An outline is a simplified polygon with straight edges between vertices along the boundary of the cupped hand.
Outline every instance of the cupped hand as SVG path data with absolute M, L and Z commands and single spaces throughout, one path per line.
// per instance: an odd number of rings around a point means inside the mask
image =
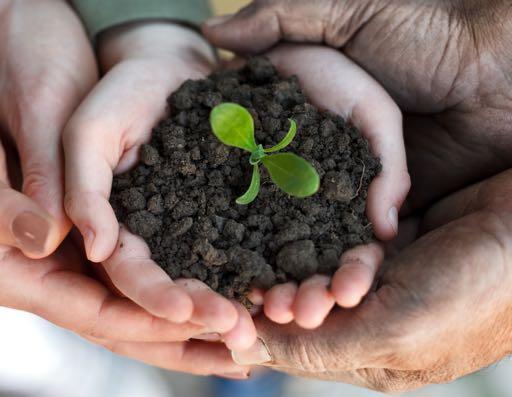
M 210 72 L 214 62 L 213 52 L 208 44 L 195 32 L 190 29 L 169 23 L 151 22 L 133 24 L 109 30 L 100 36 L 98 44 L 99 59 L 104 76 L 78 108 L 69 122 L 64 135 L 64 145 L 66 160 L 66 184 L 65 205 L 67 213 L 82 234 L 88 258 L 94 262 L 101 262 L 109 278 L 118 290 L 149 313 L 176 323 L 192 323 L 206 326 L 209 333 L 222 334 L 223 341 L 230 347 L 250 346 L 255 340 L 255 329 L 248 313 L 240 306 L 218 295 L 198 280 L 173 280 L 152 260 L 148 247 L 141 239 L 120 228 L 109 201 L 113 175 L 127 170 L 137 163 L 140 145 L 149 141 L 152 129 L 165 114 L 167 97 L 187 79 L 200 79 Z
M 311 333 L 292 325 L 278 326 L 261 317 L 257 321 L 258 332 L 263 341 L 247 351 L 233 353 L 236 361 L 243 365 L 262 364 L 293 374 L 346 382 L 386 392 L 401 392 L 432 383 L 447 382 L 485 367 L 508 355 L 512 350 L 512 293 L 509 287 L 512 277 L 512 206 L 509 199 L 512 189 L 512 171 L 507 171 L 490 179 L 467 188 L 443 200 L 429 211 L 424 220 L 424 229 L 434 228 L 387 263 L 377 287 L 359 307 L 349 311 L 338 311 L 331 314 L 322 327 Z
M 391 98 L 373 78 L 342 54 L 326 47 L 311 45 L 288 45 L 279 46 L 266 54 L 283 75 L 297 75 L 308 98 L 317 106 L 337 113 L 359 128 L 368 141 L 373 152 L 382 161 L 382 170 L 369 187 L 367 212 L 374 226 L 376 235 L 386 240 L 396 235 L 398 224 L 398 212 L 410 186 L 403 141 L 401 112 Z M 348 251 L 340 258 L 340 268 L 333 278 L 317 275 L 303 282 L 298 286 L 294 283 L 275 286 L 263 296 L 264 313 L 272 320 L 279 323 L 287 323 L 295 320 L 301 327 L 314 328 L 320 325 L 335 303 L 347 308 L 356 306 L 366 294 L 372 285 L 378 266 L 368 266 L 366 261 L 360 261 L 359 257 L 382 258 L 379 247 L 376 243 Z
M 121 297 L 91 275 L 90 267 L 79 246 L 69 236 L 53 254 L 41 259 L 30 259 L 16 248 L 0 244 L 0 306 L 31 312 L 57 325 L 72 331 L 91 341 L 102 345 L 117 353 L 169 369 L 203 375 L 215 374 L 234 377 L 247 377 L 248 368 L 234 364 L 225 345 L 198 340 L 188 341 L 195 336 L 208 340 L 212 338 L 210 326 L 190 323 L 176 324 L 157 316 L 152 315 L 132 301 Z M 16 176 L 20 171 L 12 148 L 7 147 L 7 153 L 0 144 L 0 186 L 5 206 L 9 206 L 12 213 L 45 212 L 30 198 L 12 187 L 18 184 Z M 238 327 L 225 336 L 228 340 L 234 336 L 242 327 Z M 4 229 L 9 218 L 1 217 L 0 228 Z M 11 175 L 12 184 L 7 175 Z
M 0 130 L 14 142 L 21 160 L 23 179 L 22 195 L 11 190 L 4 181 L 2 187 L 0 205 L 0 243 L 20 248 L 28 257 L 37 258 L 45 256 L 54 251 L 69 231 L 71 225 L 63 209 L 63 166 L 61 136 L 65 124 L 78 104 L 97 79 L 97 68 L 91 47 L 79 20 L 64 1 L 41 0 L 37 1 L 0 1 L 0 115 Z
M 511 40 L 511 11 L 508 1 L 471 0 L 452 2 L 437 0 L 432 2 L 375 0 L 352 1 L 346 0 L 278 0 L 274 1 L 256 0 L 235 15 L 214 19 L 204 25 L 203 30 L 206 36 L 213 44 L 242 53 L 262 52 L 281 41 L 322 43 L 341 50 L 380 82 L 405 112 L 405 135 L 413 187 L 408 202 L 409 209 L 421 208 L 456 190 L 502 171 L 512 166 L 512 137 L 510 120 L 512 83 L 509 77 L 512 66 L 507 48 Z

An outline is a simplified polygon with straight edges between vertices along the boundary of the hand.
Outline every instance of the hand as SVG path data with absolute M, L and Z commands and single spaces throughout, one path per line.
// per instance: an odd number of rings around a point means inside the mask
M 401 392 L 432 383 L 447 382 L 480 369 L 499 360 L 512 352 L 512 292 L 509 287 L 512 277 L 512 206 L 509 198 L 512 192 L 512 171 L 508 171 L 481 183 L 470 187 L 443 200 L 426 215 L 424 225 L 428 228 L 436 228 L 411 245 L 388 263 L 376 291 L 371 293 L 360 306 L 352 310 L 333 312 L 324 325 L 313 333 L 302 330 L 294 326 L 277 326 L 261 317 L 257 323 L 259 333 L 267 348 L 261 342 L 248 351 L 234 353 L 235 360 L 244 365 L 263 364 L 292 374 L 347 382 L 385 392 Z
M 65 1 L 40 0 L 35 2 L 26 0 L 7 1 L 0 1 L 0 115 L 0 130 L 14 142 L 20 157 L 23 177 L 22 195 L 9 189 L 6 182 L 1 186 L 0 215 L 1 220 L 0 243 L 15 246 L 32 258 L 44 257 L 54 251 L 69 231 L 70 223 L 63 209 L 63 163 L 61 145 L 61 133 L 72 112 L 97 79 L 96 65 L 91 47 L 79 21 Z
M 226 346 L 218 343 L 212 344 L 196 340 L 188 342 L 189 338 L 212 332 L 208 326 L 189 323 L 175 324 L 149 313 L 131 301 L 120 297 L 91 276 L 90 267 L 86 260 L 80 253 L 82 249 L 71 238 L 66 239 L 55 253 L 42 259 L 29 259 L 17 248 L 0 245 L 0 306 L 31 312 L 42 317 L 55 324 L 75 332 L 89 340 L 102 345 L 118 353 L 172 370 L 185 371 L 201 375 L 215 374 L 234 377 L 247 377 L 248 368 L 234 364 Z M 15 161 L 15 151 L 8 148 L 6 153 L 0 144 L 0 191 L 2 195 L 2 204 L 10 209 L 0 220 L 1 235 L 6 235 L 9 230 L 9 213 L 43 213 L 42 209 L 31 199 L 10 187 L 20 182 L 13 176 L 11 184 L 7 175 L 15 176 L 19 174 L 19 165 Z M 236 333 L 246 329 L 242 326 L 234 329 L 226 335 L 228 341 L 236 337 Z M 254 339 L 254 328 L 249 328 L 249 338 L 251 329 Z M 207 335 L 200 338 L 211 339 L 211 335 Z M 242 322 L 248 319 L 241 314 Z M 209 297 L 204 293 L 204 299 Z
M 208 333 L 223 334 L 223 341 L 231 348 L 251 345 L 256 338 L 254 326 L 247 311 L 210 290 L 206 285 L 197 280 L 179 280 L 175 283 L 151 258 L 147 245 L 140 239 L 121 229 L 108 200 L 110 192 L 113 174 L 126 171 L 136 163 L 140 146 L 149 140 L 152 129 L 165 114 L 167 97 L 187 79 L 201 79 L 211 70 L 214 60 L 211 48 L 198 34 L 189 29 L 169 23 L 151 22 L 132 24 L 106 31 L 99 39 L 98 46 L 99 60 L 104 76 L 76 111 L 67 126 L 64 136 L 64 145 L 66 157 L 66 190 L 65 205 L 67 213 L 84 238 L 87 255 L 92 262 L 101 262 L 115 287 L 123 294 L 151 314 L 176 323 L 199 324 L 208 328 Z
M 378 83 L 365 72 L 339 52 L 325 47 L 309 45 L 281 45 L 266 54 L 283 75 L 297 75 L 309 99 L 321 109 L 328 109 L 341 115 L 359 128 L 364 136 L 369 140 L 372 151 L 382 160 L 383 172 L 371 183 L 368 200 L 368 215 L 375 223 L 377 233 L 380 237 L 389 238 L 395 235 L 397 219 L 390 221 L 387 215 L 390 207 L 395 207 L 395 218 L 399 208 L 409 189 L 409 176 L 407 170 L 402 134 L 402 119 L 399 109 Z M 336 302 L 341 306 L 346 308 L 356 306 L 366 294 L 372 285 L 378 266 L 369 267 L 354 260 L 354 256 L 365 255 L 374 256 L 380 253 L 376 243 L 369 246 L 355 248 L 342 256 L 340 269 L 331 281 L 330 277 L 317 275 L 303 282 L 299 287 L 294 283 L 275 286 L 262 297 L 253 294 L 251 298 L 258 304 L 263 304 L 265 313 L 271 320 L 283 324 L 295 320 L 301 327 L 312 328 L 319 327 Z
M 204 25 L 203 31 L 213 44 L 244 53 L 261 52 L 280 41 L 325 43 L 337 49 L 342 48 L 344 53 L 364 68 L 382 84 L 406 113 L 405 120 L 406 143 L 413 186 L 408 205 L 409 209 L 423 207 L 449 193 L 508 168 L 512 165 L 512 137 L 510 120 L 512 83 L 509 78 L 511 71 L 510 57 L 506 49 L 511 40 L 511 10 L 507 1 L 464 0 L 456 2 L 436 1 L 432 2 L 373 0 L 356 1 L 342 0 L 278 0 L 274 1 L 256 0 L 236 15 L 215 19 Z

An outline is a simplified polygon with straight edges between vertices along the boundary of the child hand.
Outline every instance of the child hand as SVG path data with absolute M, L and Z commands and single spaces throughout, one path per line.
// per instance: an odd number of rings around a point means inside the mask
M 213 54 L 207 43 L 192 30 L 166 23 L 141 23 L 109 30 L 99 38 L 99 61 L 105 75 L 76 111 L 65 130 L 64 143 L 66 159 L 66 212 L 84 236 L 87 257 L 94 262 L 102 262 L 107 273 L 118 290 L 153 315 L 176 323 L 191 322 L 206 326 L 208 333 L 221 333 L 228 347 L 249 346 L 256 340 L 254 326 L 247 312 L 211 291 L 207 286 L 196 280 L 185 280 L 172 281 L 165 272 L 150 259 L 149 249 L 142 240 L 121 229 L 108 200 L 114 173 L 120 173 L 127 170 L 136 163 L 140 146 L 149 140 L 152 128 L 164 116 L 167 96 L 186 80 L 202 78 L 210 72 L 213 62 Z
M 382 161 L 382 171 L 373 181 L 368 191 L 367 214 L 374 227 L 376 236 L 381 240 L 389 240 L 397 235 L 398 212 L 409 190 L 410 182 L 406 161 L 402 130 L 402 118 L 400 110 L 391 98 L 375 80 L 341 53 L 325 47 L 309 45 L 282 45 L 266 54 L 283 75 L 297 75 L 307 96 L 319 108 L 328 109 L 341 115 L 360 129 L 364 137 L 369 141 L 372 152 Z M 291 283 L 276 286 L 266 292 L 263 298 L 264 313 L 273 321 L 284 324 L 293 321 L 305 328 L 317 328 L 323 321 L 335 304 L 345 308 L 355 307 L 370 289 L 383 256 L 382 247 L 376 243 L 357 247 L 343 254 L 340 260 L 340 268 L 332 278 L 322 275 L 316 275 L 298 285 Z

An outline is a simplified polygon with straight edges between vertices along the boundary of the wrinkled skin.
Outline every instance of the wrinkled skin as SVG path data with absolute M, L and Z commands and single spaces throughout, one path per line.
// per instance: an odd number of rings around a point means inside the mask
M 512 191 L 512 171 L 506 172 L 446 198 L 428 213 L 426 219 L 430 227 L 438 227 L 412 244 L 388 263 L 376 291 L 371 293 L 361 305 L 349 311 L 334 311 L 322 326 L 310 334 L 294 326 L 280 327 L 261 317 L 257 322 L 258 333 L 265 342 L 272 356 L 271 367 L 297 375 L 347 382 L 385 392 L 399 392 L 412 389 L 431 383 L 447 382 L 494 363 L 512 352 L 512 293 L 508 287 L 512 277 L 512 222 L 510 198 Z M 243 352 L 234 354 L 238 362 L 248 364 L 258 358 Z M 439 227 L 442 222 L 454 221 Z
M 405 124 L 410 173 L 415 183 L 412 190 L 410 205 L 415 209 L 466 185 L 510 167 L 512 160 L 510 152 L 512 146 L 510 61 L 511 57 L 510 41 L 511 9 L 508 1 L 419 1 L 368 0 L 362 1 L 340 0 L 288 0 L 254 2 L 235 16 L 216 24 L 205 24 L 203 28 L 205 35 L 213 44 L 243 53 L 255 53 L 263 51 L 280 41 L 323 43 L 341 50 L 371 74 L 389 91 L 406 115 Z
M 383 391 L 404 391 L 435 382 L 445 382 L 475 371 L 500 359 L 511 352 L 512 298 L 508 285 L 512 273 L 510 203 L 508 199 L 512 186 L 512 174 L 508 171 L 492 176 L 510 167 L 512 160 L 510 50 L 506 44 L 510 39 L 510 7 L 503 1 L 414 2 L 410 1 L 257 1 L 235 16 L 206 23 L 203 31 L 214 44 L 243 53 L 261 52 L 279 41 L 322 42 L 340 49 L 372 74 L 391 94 L 405 112 L 405 136 L 412 190 L 405 213 L 430 210 L 422 216 L 420 231 L 423 236 L 387 262 L 376 291 L 369 294 L 362 304 L 351 311 L 334 311 L 322 326 L 310 334 L 293 326 L 279 327 L 260 317 L 257 322 L 258 332 L 270 351 L 272 361 L 258 345 L 247 351 L 233 353 L 238 362 L 246 364 L 264 363 L 294 374 L 343 381 Z M 384 252 L 374 247 L 351 258 L 361 269 L 378 266 Z M 405 240 L 414 239 L 415 229 Z

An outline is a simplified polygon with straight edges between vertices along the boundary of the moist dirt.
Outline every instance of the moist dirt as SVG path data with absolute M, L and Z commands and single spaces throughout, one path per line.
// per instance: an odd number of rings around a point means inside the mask
M 130 231 L 142 237 L 150 247 L 153 259 L 173 278 L 198 278 L 225 296 L 243 301 L 251 286 L 267 289 L 278 283 L 302 280 L 316 273 L 331 275 L 338 267 L 338 258 L 347 249 L 372 240 L 374 231 L 365 214 L 368 185 L 381 169 L 380 161 L 372 155 L 367 142 L 356 128 L 337 115 L 318 109 L 308 102 L 296 77 L 282 78 L 266 58 L 258 57 L 249 60 L 242 70 L 218 72 L 203 80 L 187 81 L 169 98 L 170 114 L 154 128 L 151 141 L 141 148 L 140 163 L 130 171 L 114 178 L 111 202 L 118 218 Z M 298 131 L 293 142 L 284 150 L 296 153 L 312 163 L 321 177 L 320 191 L 313 196 L 305 199 L 290 197 L 271 182 L 263 166 L 261 191 L 255 201 L 246 206 L 236 204 L 234 200 L 246 191 L 251 179 L 252 167 L 249 163 L 249 153 L 221 144 L 210 130 L 209 115 L 212 107 L 224 102 L 235 102 L 247 108 L 254 117 L 256 141 L 267 148 L 280 141 L 288 130 L 290 117 L 297 121 Z

